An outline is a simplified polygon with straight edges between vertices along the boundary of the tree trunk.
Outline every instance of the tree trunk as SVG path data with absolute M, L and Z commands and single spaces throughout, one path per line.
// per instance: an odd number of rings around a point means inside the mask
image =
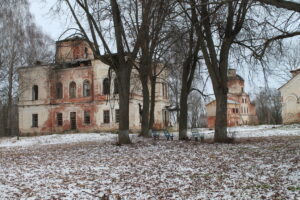
M 187 123 L 188 111 L 188 107 L 187 103 L 189 91 L 188 84 L 188 77 L 189 65 L 187 65 L 185 64 L 183 68 L 181 93 L 180 96 L 180 110 L 179 129 L 179 140 L 184 140 L 188 139 L 187 134 Z
M 144 74 L 141 74 L 140 77 L 142 85 L 143 101 L 142 119 L 141 128 L 141 133 L 140 135 L 144 137 L 150 137 L 149 130 L 149 96 L 148 79 L 148 75 Z
M 154 76 L 156 75 L 152 76 L 151 81 L 151 96 L 150 111 L 149 127 L 151 129 L 153 129 L 155 117 L 154 115 L 155 105 L 155 98 L 156 82 L 156 76 Z
M 227 131 L 227 93 L 228 93 L 226 85 L 225 84 L 225 88 L 223 87 L 219 87 L 216 91 L 215 89 L 216 103 L 216 115 L 215 128 L 214 141 L 216 142 L 225 143 L 223 142 L 228 142 Z
M 119 94 L 119 103 L 120 107 L 119 108 L 120 112 L 119 131 L 118 135 L 119 143 L 120 144 L 130 144 L 131 142 L 129 135 L 129 99 L 130 85 L 130 81 L 131 67 L 127 64 L 123 64 L 123 66 L 119 66 L 118 72 L 117 75 L 119 83 L 119 89 L 120 87 Z
M 8 85 L 8 99 L 7 116 L 7 122 L 6 133 L 8 136 L 12 136 L 12 107 L 13 99 L 12 95 L 13 79 L 13 66 L 11 63 L 9 67 Z M 14 59 L 13 57 L 12 59 Z

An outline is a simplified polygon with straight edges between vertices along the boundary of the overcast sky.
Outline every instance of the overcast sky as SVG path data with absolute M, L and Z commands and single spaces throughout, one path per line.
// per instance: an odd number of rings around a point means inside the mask
M 55 1 L 43 0 L 45 1 L 37 0 L 33 0 L 35 1 L 30 1 L 30 8 L 31 12 L 35 19 L 36 24 L 40 27 L 42 28 L 43 32 L 49 35 L 52 39 L 56 41 L 62 33 L 66 30 L 67 26 L 66 18 L 63 19 L 63 16 L 59 17 L 55 15 L 49 11 L 50 9 L 53 5 Z
M 55 1 L 51 0 L 35 0 L 30 2 L 30 8 L 31 12 L 35 19 L 36 24 L 42 29 L 44 33 L 48 34 L 55 42 L 67 28 L 69 25 L 67 21 L 67 16 L 63 16 L 59 17 L 50 12 L 49 13 L 50 8 L 54 5 Z M 253 93 L 257 92 L 259 87 L 263 87 L 265 85 L 262 76 L 258 75 L 250 77 L 248 75 L 247 70 L 243 71 L 245 72 L 239 71 L 236 73 L 240 74 L 245 80 L 245 90 L 249 92 Z M 279 88 L 285 81 L 273 79 L 269 81 L 269 86 L 273 88 Z M 262 73 L 257 73 L 260 74 Z

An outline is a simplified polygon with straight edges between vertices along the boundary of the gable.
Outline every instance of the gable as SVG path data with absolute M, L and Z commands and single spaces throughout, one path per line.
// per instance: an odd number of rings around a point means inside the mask
M 287 89 L 287 88 L 295 86 L 300 85 L 300 74 L 298 74 L 292 78 L 279 88 L 277 89 L 281 91 Z

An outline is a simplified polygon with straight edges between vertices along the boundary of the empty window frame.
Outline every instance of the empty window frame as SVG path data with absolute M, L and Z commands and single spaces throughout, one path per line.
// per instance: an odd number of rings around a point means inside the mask
M 115 115 L 116 123 L 119 123 L 120 118 L 120 114 L 119 109 L 116 109 L 115 111 Z
M 74 81 L 70 83 L 69 88 L 69 97 L 72 98 L 76 98 L 76 84 Z
M 103 81 L 103 95 L 107 95 L 110 94 L 110 82 L 108 78 L 105 78 Z
M 162 85 L 162 95 L 165 99 L 166 98 L 168 97 L 168 93 L 167 89 L 168 91 L 167 84 L 163 82 Z
M 32 114 L 32 127 L 38 127 L 38 114 Z
M 84 111 L 84 123 L 86 124 L 90 124 L 90 112 L 88 111 Z
M 114 94 L 118 94 L 119 92 L 119 87 L 117 78 L 115 78 L 114 81 Z
M 36 85 L 35 84 L 32 88 L 32 100 L 38 100 L 38 86 Z
M 110 123 L 110 115 L 109 110 L 104 110 L 103 113 L 103 122 L 106 123 Z
M 83 96 L 85 97 L 90 96 L 90 84 L 88 80 L 85 80 L 83 84 Z
M 88 48 L 86 46 L 84 49 L 84 57 L 87 58 L 88 58 Z
M 57 126 L 62 126 L 63 124 L 63 114 L 61 113 L 57 113 L 56 116 L 57 122 Z
M 63 95 L 63 87 L 62 82 L 61 84 L 60 82 L 56 84 L 56 98 L 58 99 L 62 99 Z
M 165 94 L 165 83 L 162 83 L 162 95 L 164 98 Z
M 232 108 L 232 112 L 234 113 L 238 113 L 239 112 L 238 108 Z

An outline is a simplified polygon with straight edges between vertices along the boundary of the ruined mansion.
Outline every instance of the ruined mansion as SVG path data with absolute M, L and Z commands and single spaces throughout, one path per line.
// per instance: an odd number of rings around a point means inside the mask
M 56 49 L 55 62 L 52 64 L 38 64 L 34 66 L 24 67 L 19 68 L 19 86 L 20 90 L 19 103 L 19 125 L 20 135 L 27 135 L 57 133 L 69 131 L 88 132 L 111 131 L 118 130 L 119 114 L 118 88 L 114 73 L 109 80 L 108 76 L 109 66 L 99 60 L 94 58 L 92 51 L 88 44 L 84 39 L 78 37 L 74 37 L 56 42 Z M 160 75 L 156 84 L 155 109 L 155 122 L 154 126 L 157 128 L 163 128 L 168 124 L 169 114 L 167 109 L 169 102 L 167 84 L 163 81 L 168 74 L 164 70 Z M 131 130 L 139 130 L 141 125 L 140 122 L 140 107 L 142 103 L 142 90 L 137 71 L 133 68 L 131 77 L 129 125 Z

